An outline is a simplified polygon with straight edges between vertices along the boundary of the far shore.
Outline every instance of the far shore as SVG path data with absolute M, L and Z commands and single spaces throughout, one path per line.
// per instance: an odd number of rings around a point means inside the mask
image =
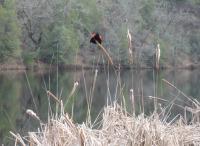
M 127 69 L 139 69 L 137 70 L 144 69 L 156 69 L 152 66 L 140 65 L 119 64 L 115 64 L 114 66 L 107 64 L 95 64 L 95 66 L 91 64 L 59 64 L 58 66 L 55 64 L 51 64 L 39 63 L 35 63 L 31 65 L 27 65 L 16 63 L 6 63 L 4 64 L 0 64 L 0 71 L 11 70 L 23 71 L 27 70 L 40 71 L 45 70 L 56 69 L 57 67 L 62 70 L 72 70 L 77 71 L 75 70 L 90 69 L 95 69 L 93 68 L 102 69 L 102 71 L 105 67 L 109 66 L 110 69 L 118 69 L 122 70 Z M 167 70 L 186 69 L 191 70 L 195 69 L 199 69 L 200 68 L 200 64 L 191 63 L 189 64 L 172 66 L 170 65 L 161 65 L 159 69 L 160 70 Z

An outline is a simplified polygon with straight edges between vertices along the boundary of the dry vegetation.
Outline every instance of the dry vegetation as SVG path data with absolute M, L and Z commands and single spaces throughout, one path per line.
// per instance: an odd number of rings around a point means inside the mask
M 50 116 L 47 123 L 42 122 L 35 112 L 29 109 L 25 112 L 40 123 L 40 127 L 37 132 L 29 132 L 27 136 L 23 137 L 17 134 L 10 132 L 15 139 L 15 145 L 30 146 L 200 146 L 200 103 L 196 99 L 190 98 L 168 81 L 164 79 L 162 80 L 164 83 L 178 91 L 178 93 L 183 95 L 185 99 L 191 102 L 192 107 L 182 107 L 186 114 L 183 116 L 179 114 L 172 119 L 169 116 L 171 111 L 166 111 L 165 107 L 158 106 L 157 102 L 155 102 L 154 107 L 155 111 L 151 115 L 147 116 L 143 113 L 136 115 L 134 94 L 132 88 L 130 91 L 130 100 L 132 104 L 132 113 L 128 113 L 126 109 L 125 99 L 123 97 L 121 106 L 116 101 L 110 105 L 105 106 L 101 118 L 98 115 L 96 120 L 92 124 L 90 115 L 92 99 L 97 75 L 97 70 L 96 70 L 93 83 L 91 95 L 91 99 L 87 102 L 88 106 L 88 114 L 85 123 L 79 124 L 74 122 L 72 118 L 65 112 L 62 100 L 61 100 L 49 91 L 46 93 L 59 105 L 59 109 L 54 116 Z M 69 98 L 73 95 L 79 82 L 75 82 L 72 90 L 70 93 Z M 187 114 L 189 112 L 192 116 L 189 118 Z M 154 101 L 160 98 L 154 97 Z M 172 106 L 176 103 L 172 103 L 168 106 Z M 175 98 L 173 102 L 177 99 Z
M 24 146 L 28 145 L 33 146 L 63 146 L 67 145 L 74 146 L 113 146 L 117 145 L 124 146 L 196 146 L 200 145 L 200 125 L 198 120 L 191 122 L 193 123 L 187 124 L 184 120 L 184 118 L 179 115 L 170 121 L 166 122 L 167 117 L 161 119 L 159 113 L 154 113 L 146 118 L 143 113 L 137 116 L 127 113 L 125 109 L 121 106 L 115 103 L 111 106 L 105 106 L 102 118 L 100 128 L 94 129 L 93 126 L 88 126 L 87 122 L 82 124 L 77 124 L 73 122 L 73 121 L 63 109 L 62 102 L 61 103 L 61 114 L 58 116 L 51 117 L 46 124 L 43 124 L 33 112 L 29 110 L 27 113 L 40 121 L 41 128 L 36 132 L 29 132 L 28 136 L 23 138 L 18 134 L 10 133 L 16 138 L 15 145 L 20 144 Z M 198 116 L 198 108 L 193 113 L 195 118 Z

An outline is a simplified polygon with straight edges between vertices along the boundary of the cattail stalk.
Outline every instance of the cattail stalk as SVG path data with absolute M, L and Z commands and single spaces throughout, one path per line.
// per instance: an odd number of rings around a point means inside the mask
M 130 89 L 130 99 L 132 104 L 133 116 L 135 116 L 135 104 L 134 91 L 133 89 Z
M 71 98 L 74 94 L 79 84 L 77 81 L 73 83 L 75 84 L 74 85 L 69 95 L 68 96 L 66 101 L 64 105 L 64 108 L 67 106 Z
M 60 100 L 57 98 L 59 97 L 57 97 L 52 93 L 49 91 L 47 91 L 47 95 L 51 97 L 57 102 L 60 104 Z
M 127 31 L 128 44 L 128 48 L 129 52 L 128 50 L 129 54 L 129 63 L 132 64 L 133 62 L 133 56 L 132 45 L 132 41 L 131 43 L 132 39 L 129 29 Z
M 113 65 L 114 65 L 113 61 L 109 54 L 106 50 L 101 44 L 96 41 L 96 42 L 100 49 L 101 49 L 108 59 L 110 64 Z
M 70 93 L 68 97 L 69 98 L 74 94 L 76 90 L 78 85 L 80 84 L 76 81 L 74 84 L 73 88 Z
M 26 114 L 27 114 L 35 119 L 38 119 L 36 120 L 40 121 L 40 119 L 35 112 L 30 109 L 28 109 L 26 110 Z
M 159 66 L 160 58 L 160 44 L 157 44 L 156 51 L 156 69 L 159 70 Z

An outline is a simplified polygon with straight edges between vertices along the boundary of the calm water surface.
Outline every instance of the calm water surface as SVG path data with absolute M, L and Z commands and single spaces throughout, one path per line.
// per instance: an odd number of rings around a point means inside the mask
M 161 71 L 157 74 L 152 70 L 128 70 L 119 72 L 107 71 L 99 71 L 97 76 L 93 94 L 92 89 L 94 82 L 95 71 L 89 70 L 91 71 L 79 71 L 75 72 L 71 71 L 59 71 L 58 73 L 54 71 L 42 73 L 36 72 L 20 72 L 12 71 L 0 72 L 0 144 L 8 145 L 13 144 L 13 141 L 9 131 L 17 132 L 23 135 L 27 135 L 27 131 L 34 130 L 39 126 L 38 122 L 26 115 L 26 109 L 31 109 L 35 111 L 44 122 L 47 118 L 47 115 L 49 107 L 48 97 L 45 90 L 49 90 L 54 94 L 62 98 L 63 102 L 67 101 L 66 107 L 66 111 L 70 114 L 72 113 L 72 106 L 73 108 L 73 119 L 77 122 L 81 123 L 85 120 L 87 111 L 87 100 L 92 96 L 92 110 L 91 115 L 93 120 L 107 103 L 111 104 L 111 103 L 116 100 L 120 103 L 124 97 L 126 103 L 127 109 L 130 113 L 132 109 L 130 102 L 130 89 L 134 90 L 136 104 L 136 112 L 139 113 L 144 110 L 147 115 L 154 110 L 154 101 L 148 96 L 156 96 L 165 100 L 157 100 L 163 106 L 169 105 L 170 102 L 176 98 L 175 103 L 181 106 L 190 106 L 191 103 L 174 89 L 166 84 L 162 80 L 163 78 L 169 81 L 188 96 L 193 97 L 199 100 L 200 94 L 200 70 L 195 70 L 191 71 L 187 70 L 169 71 Z M 73 87 L 75 81 L 79 81 L 79 85 L 74 95 L 68 100 L 67 98 Z M 183 109 L 181 107 L 174 105 L 172 109 L 171 116 L 173 116 L 179 113 L 183 113 Z M 51 100 L 51 105 L 53 113 L 55 110 L 55 102 Z

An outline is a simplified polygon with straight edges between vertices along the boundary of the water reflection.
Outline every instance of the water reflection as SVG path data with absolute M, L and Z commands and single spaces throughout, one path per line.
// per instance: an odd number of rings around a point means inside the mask
M 200 84 L 199 80 L 200 74 L 199 70 L 188 71 L 190 70 L 166 71 L 161 71 L 157 74 L 152 70 L 128 70 L 119 72 L 107 71 L 99 71 L 97 74 L 96 82 L 94 82 L 95 70 L 91 70 L 87 71 L 79 71 L 77 72 L 61 71 L 58 74 L 54 71 L 44 73 L 22 72 L 21 73 L 15 72 L 4 72 L 0 73 L 0 143 L 7 145 L 11 144 L 7 141 L 13 141 L 7 138 L 11 136 L 7 133 L 11 130 L 15 132 L 19 132 L 21 134 L 27 134 L 26 132 L 30 130 L 36 130 L 35 128 L 39 126 L 37 121 L 28 117 L 25 113 L 26 109 L 32 109 L 37 112 L 37 113 L 44 122 L 47 119 L 49 107 L 48 97 L 45 90 L 49 90 L 57 96 L 62 98 L 63 102 L 67 101 L 66 111 L 70 114 L 73 112 L 73 118 L 75 121 L 80 123 L 86 119 L 88 107 L 88 100 L 92 101 L 91 112 L 91 116 L 93 120 L 102 109 L 105 104 L 109 103 L 109 104 L 116 100 L 120 103 L 124 99 L 128 111 L 131 112 L 132 108 L 130 100 L 130 89 L 134 90 L 136 112 L 139 113 L 143 111 L 148 114 L 154 111 L 154 104 L 158 104 L 167 105 L 176 98 L 175 103 L 181 106 L 189 106 L 191 103 L 173 88 L 162 82 L 163 78 L 169 81 L 182 91 L 187 95 L 198 99 L 200 94 L 199 88 Z M 79 85 L 74 95 L 69 100 L 67 98 L 71 91 L 75 81 L 79 81 Z M 181 107 L 174 105 L 172 109 L 171 116 L 184 112 Z M 51 110 L 55 113 L 55 103 L 51 98 Z M 149 96 L 165 99 L 156 101 L 149 98 Z

